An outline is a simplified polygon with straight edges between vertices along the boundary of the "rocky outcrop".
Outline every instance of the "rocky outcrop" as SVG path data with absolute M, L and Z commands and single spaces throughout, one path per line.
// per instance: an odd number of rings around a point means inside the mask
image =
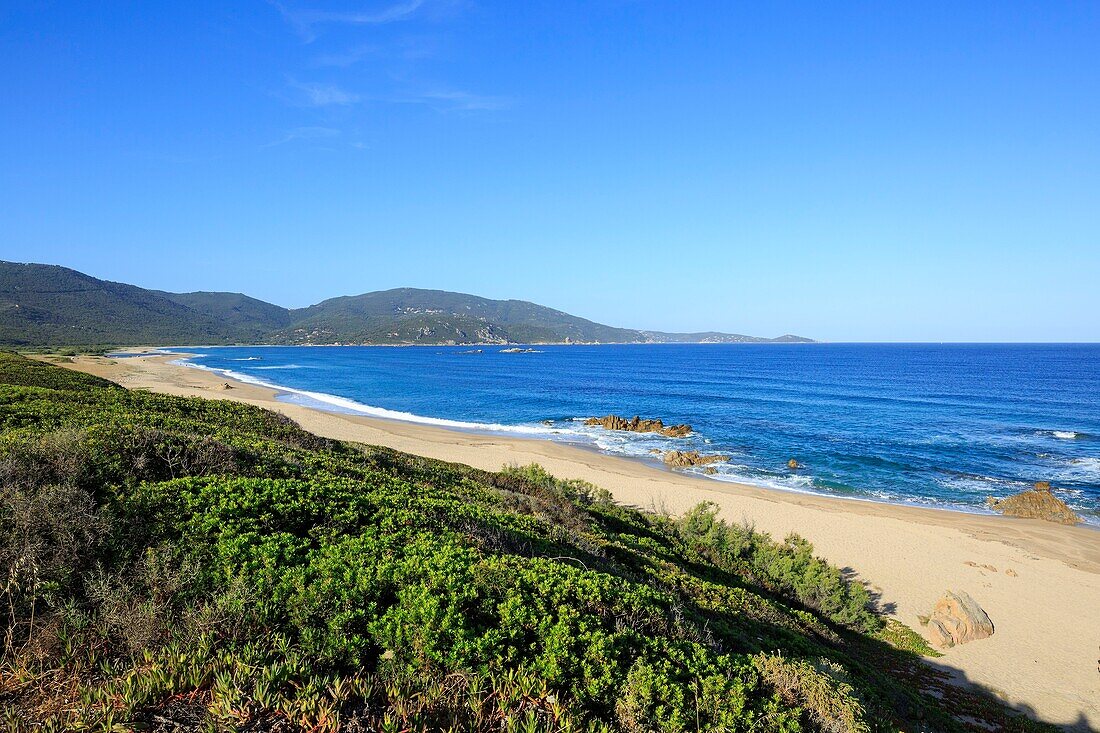
M 969 594 L 963 591 L 947 591 L 937 602 L 930 617 L 921 620 L 927 626 L 932 643 L 941 647 L 950 647 L 989 637 L 994 634 L 994 627 L 987 614 Z
M 628 419 L 615 415 L 609 415 L 599 418 L 591 418 L 585 421 L 586 426 L 598 426 L 608 430 L 630 431 L 643 433 L 648 432 L 658 433 L 666 437 L 684 437 L 692 432 L 691 426 L 686 424 L 671 425 L 667 426 L 659 419 L 643 419 L 638 416 Z
M 803 467 L 795 458 L 791 458 L 788 462 L 787 465 L 790 470 L 797 470 Z
M 1053 494 L 1049 482 L 1037 482 L 1033 488 L 1004 499 L 989 498 L 986 503 L 990 508 L 1007 516 L 1034 518 L 1070 525 L 1080 522 L 1081 518 L 1060 499 Z
M 673 450 L 665 453 L 663 459 L 665 464 L 674 468 L 684 468 L 721 462 L 728 460 L 728 456 L 718 455 L 707 455 L 701 454 L 697 451 L 683 451 Z

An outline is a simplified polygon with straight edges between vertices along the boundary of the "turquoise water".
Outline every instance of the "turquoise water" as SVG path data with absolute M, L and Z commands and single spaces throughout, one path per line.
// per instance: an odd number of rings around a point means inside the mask
M 197 355 L 192 364 L 285 389 L 281 399 L 331 409 L 488 432 L 503 432 L 590 445 L 608 453 L 652 460 L 651 449 L 688 448 L 731 456 L 711 478 L 791 490 L 980 511 L 985 497 L 1012 494 L 1039 480 L 1051 480 L 1067 503 L 1100 525 L 1100 345 L 1004 345 L 736 344 L 732 345 L 652 345 L 536 346 L 533 353 L 502 353 L 503 347 L 246 347 L 177 349 Z M 695 434 L 682 440 L 585 428 L 583 418 L 610 413 L 651 417 L 694 425 Z M 785 467 L 792 456 L 805 466 L 794 472 Z

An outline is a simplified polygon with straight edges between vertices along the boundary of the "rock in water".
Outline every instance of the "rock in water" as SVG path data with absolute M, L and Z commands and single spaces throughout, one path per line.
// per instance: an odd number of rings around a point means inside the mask
M 949 647 L 989 637 L 994 633 L 994 627 L 987 614 L 969 594 L 963 591 L 947 591 L 937 602 L 932 613 L 926 622 L 932 642 L 940 647 Z
M 792 470 L 796 470 L 802 467 L 800 463 L 794 458 L 791 458 L 788 462 L 788 468 Z
M 1071 525 L 1080 522 L 1081 518 L 1061 500 L 1053 494 L 1049 482 L 1037 482 L 1033 488 L 1001 500 L 990 497 L 986 503 L 990 508 L 1007 516 L 1041 519 Z
M 669 466 L 675 468 L 683 468 L 720 462 L 728 460 L 728 456 L 718 455 L 705 455 L 701 454 L 697 451 L 684 451 L 672 450 L 664 454 L 664 463 Z
M 683 424 L 665 426 L 661 419 L 645 419 L 635 416 L 629 420 L 616 415 L 608 415 L 601 418 L 591 418 L 585 421 L 585 426 L 598 426 L 608 430 L 616 430 L 638 432 L 651 432 L 658 433 L 666 437 L 684 437 L 692 432 L 691 425 Z

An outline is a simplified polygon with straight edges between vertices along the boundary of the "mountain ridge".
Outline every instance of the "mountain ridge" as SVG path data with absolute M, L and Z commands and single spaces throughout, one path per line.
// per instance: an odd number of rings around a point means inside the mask
M 609 326 L 524 300 L 496 300 L 470 294 L 431 289 L 399 288 L 330 298 L 304 308 L 288 309 L 241 293 L 206 291 L 174 293 L 104 280 L 62 266 L 0 261 L 0 344 L 14 346 L 165 345 L 273 344 L 286 345 L 374 344 L 395 345 L 608 343 L 784 343 L 812 341 L 789 334 L 772 339 L 711 331 L 676 333 Z

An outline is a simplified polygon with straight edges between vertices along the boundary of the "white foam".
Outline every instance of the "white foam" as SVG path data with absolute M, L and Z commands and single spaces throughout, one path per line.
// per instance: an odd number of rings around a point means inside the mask
M 279 387 L 280 390 L 301 396 L 322 404 L 338 408 L 339 410 L 379 418 L 465 430 L 515 433 L 527 435 L 559 435 L 567 432 L 543 426 L 523 425 L 511 425 L 455 420 L 417 415 L 412 413 L 362 404 L 353 400 L 324 393 Z
M 277 390 L 282 393 L 293 395 L 313 403 L 322 409 L 328 408 L 336 411 L 373 417 L 464 430 L 514 433 L 526 435 L 541 435 L 546 436 L 563 435 L 571 431 L 544 426 L 522 425 L 510 425 L 454 420 L 424 416 L 364 404 L 351 399 L 325 393 L 288 387 L 268 382 L 253 376 L 226 369 L 214 368 L 182 360 L 178 360 L 171 363 L 221 374 L 237 381 Z
M 936 478 L 935 482 L 951 491 L 983 497 L 992 492 L 999 491 L 1007 493 L 1014 493 L 1028 488 L 1031 484 L 1025 481 L 979 475 L 955 475 L 953 476 Z
M 1056 430 L 1051 433 L 1055 438 L 1061 439 L 1072 440 L 1079 438 L 1079 434 L 1074 431 L 1062 431 Z
M 1056 478 L 1063 480 L 1092 481 L 1100 481 L 1100 457 L 1080 457 L 1071 459 L 1057 472 Z
M 834 495 L 816 488 L 812 477 L 804 474 L 787 476 L 777 475 L 769 477 L 753 472 L 751 467 L 741 464 L 720 463 L 709 466 L 717 471 L 709 474 L 699 468 L 688 469 L 688 472 L 714 480 L 729 483 L 736 483 L 805 494 L 833 496 Z

